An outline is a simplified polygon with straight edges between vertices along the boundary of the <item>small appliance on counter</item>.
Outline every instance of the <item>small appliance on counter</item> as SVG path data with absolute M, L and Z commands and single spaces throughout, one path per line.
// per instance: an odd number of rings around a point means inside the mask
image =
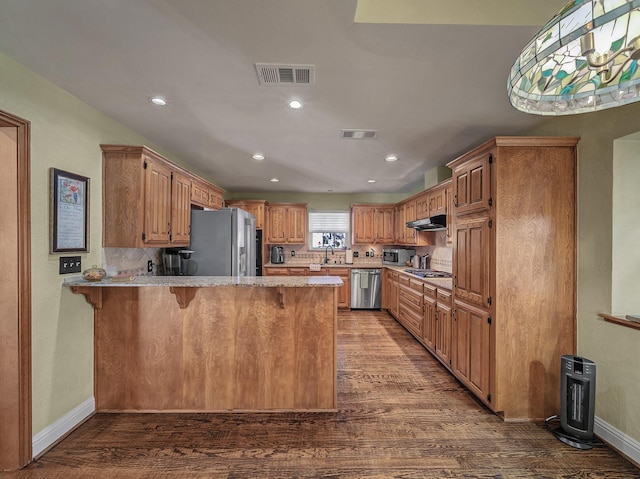
M 349 249 L 348 248 L 345 252 L 345 263 L 348 264 L 353 264 L 353 250 Z
M 416 253 L 415 249 L 383 249 L 383 264 L 390 265 L 401 266 L 405 266 L 411 259 Z
M 197 274 L 198 265 L 191 257 L 194 251 L 181 248 L 165 248 L 162 255 L 163 259 L 164 275 L 167 276 L 185 276 Z
M 271 263 L 274 264 L 283 264 L 284 262 L 284 247 L 280 246 L 272 246 L 271 253 Z

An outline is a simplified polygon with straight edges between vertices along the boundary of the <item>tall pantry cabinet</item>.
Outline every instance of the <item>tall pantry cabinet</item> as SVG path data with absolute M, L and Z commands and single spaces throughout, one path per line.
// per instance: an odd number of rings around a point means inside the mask
M 448 164 L 453 173 L 453 288 L 452 371 L 484 403 L 507 420 L 542 419 L 560 412 L 560 359 L 563 354 L 575 354 L 576 288 L 576 145 L 579 138 L 496 137 Z

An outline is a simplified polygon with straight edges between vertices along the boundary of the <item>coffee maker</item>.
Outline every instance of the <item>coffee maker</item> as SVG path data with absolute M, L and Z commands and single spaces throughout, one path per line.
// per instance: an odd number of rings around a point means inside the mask
M 271 263 L 274 264 L 283 264 L 284 262 L 284 248 L 281 246 L 273 246 L 271 250 Z
M 194 275 L 197 271 L 197 263 L 190 258 L 195 251 L 179 248 L 166 248 L 163 252 L 163 258 L 164 276 L 179 276 Z

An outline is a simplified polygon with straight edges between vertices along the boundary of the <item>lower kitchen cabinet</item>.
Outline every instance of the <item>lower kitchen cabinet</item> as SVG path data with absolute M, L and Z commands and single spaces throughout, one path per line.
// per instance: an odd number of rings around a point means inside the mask
M 344 268 L 324 267 L 317 271 L 312 270 L 308 267 L 268 267 L 264 269 L 264 275 L 269 276 L 339 276 L 344 284 L 338 290 L 338 309 L 350 309 L 350 268 Z
M 442 363 L 451 368 L 452 331 L 452 321 L 451 306 L 438 300 L 436 303 L 435 326 L 435 353 Z
M 424 311 L 423 334 L 422 339 L 423 344 L 432 352 L 436 350 L 435 342 L 436 328 L 436 306 L 437 302 L 436 295 L 436 288 L 430 285 L 426 284 L 424 286 L 424 293 L 423 297 Z
M 457 378 L 475 394 L 486 402 L 492 401 L 489 395 L 490 355 L 490 317 L 488 311 L 464 303 L 456 300 L 454 304 L 455 312 L 453 324 L 453 346 L 452 371 Z

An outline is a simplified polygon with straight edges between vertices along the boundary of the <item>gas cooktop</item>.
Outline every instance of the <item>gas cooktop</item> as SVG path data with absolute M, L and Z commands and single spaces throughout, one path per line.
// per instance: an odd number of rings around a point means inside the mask
M 418 276 L 425 278 L 451 278 L 451 273 L 450 273 L 428 269 L 420 269 L 413 268 L 409 269 L 405 269 L 405 272 Z

